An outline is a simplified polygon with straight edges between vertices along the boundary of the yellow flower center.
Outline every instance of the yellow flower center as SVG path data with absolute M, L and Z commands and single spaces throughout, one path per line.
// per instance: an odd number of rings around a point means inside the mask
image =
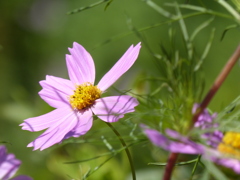
M 102 92 L 101 91 L 98 87 L 91 84 L 91 83 L 88 82 L 80 85 L 77 85 L 75 91 L 74 89 L 74 94 L 69 97 L 69 101 L 73 109 L 80 110 L 86 108 L 90 106 L 94 103 L 96 99 L 100 98 Z
M 221 143 L 219 144 L 217 148 L 219 152 L 225 153 L 227 154 L 236 156 L 240 158 L 240 133 L 234 132 L 227 132 L 224 136 Z

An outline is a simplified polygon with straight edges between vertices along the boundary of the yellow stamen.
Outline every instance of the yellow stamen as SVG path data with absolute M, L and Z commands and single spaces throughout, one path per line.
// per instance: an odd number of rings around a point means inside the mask
M 100 98 L 102 92 L 101 91 L 98 87 L 91 84 L 91 83 L 88 82 L 80 85 L 77 85 L 75 91 L 74 89 L 74 94 L 69 97 L 69 101 L 73 109 L 80 110 L 86 108 L 90 106 L 94 103 L 96 99 Z
M 224 136 L 221 143 L 219 144 L 217 148 L 220 152 L 235 156 L 240 157 L 240 133 L 234 132 L 227 132 Z

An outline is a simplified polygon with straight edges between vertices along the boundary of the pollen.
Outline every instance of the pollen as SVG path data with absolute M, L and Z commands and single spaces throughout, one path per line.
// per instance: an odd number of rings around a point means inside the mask
M 80 85 L 77 85 L 75 91 L 74 89 L 74 94 L 69 97 L 69 101 L 73 109 L 78 110 L 84 109 L 89 107 L 94 104 L 95 100 L 99 98 L 100 98 L 102 92 L 101 91 L 98 87 L 91 84 L 92 83 L 87 82 Z
M 221 143 L 218 146 L 218 150 L 223 153 L 236 156 L 240 158 L 240 133 L 236 132 L 227 132 L 224 136 Z

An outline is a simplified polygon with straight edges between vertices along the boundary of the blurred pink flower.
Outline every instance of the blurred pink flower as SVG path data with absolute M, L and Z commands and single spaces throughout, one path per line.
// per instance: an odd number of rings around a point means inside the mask
M 224 136 L 221 131 L 217 130 L 212 132 L 204 133 L 201 137 L 205 139 L 208 146 L 202 145 L 204 144 L 197 143 L 189 139 L 189 137 L 185 137 L 173 130 L 167 129 L 165 131 L 168 137 L 165 136 L 156 130 L 147 128 L 145 125 L 142 125 L 144 132 L 153 144 L 162 148 L 168 151 L 176 153 L 189 154 L 201 154 L 206 159 L 208 159 L 218 164 L 232 169 L 238 174 L 240 174 L 240 154 L 239 150 L 240 146 L 240 133 L 232 132 L 227 132 Z M 214 120 L 217 116 L 216 112 L 211 116 L 206 109 L 205 109 L 198 119 L 194 126 L 198 128 L 206 130 L 211 129 L 218 127 L 218 123 L 214 123 Z M 193 114 L 194 114 L 198 106 L 196 103 L 193 108 Z M 169 136 L 173 140 L 168 139 Z
M 240 174 L 240 166 L 239 153 L 239 149 L 235 149 L 234 147 L 228 147 L 231 146 L 227 144 L 223 144 L 226 142 L 219 142 L 218 147 L 216 148 L 212 147 L 208 147 L 202 144 L 191 141 L 188 137 L 185 137 L 175 131 L 168 129 L 166 130 L 166 134 L 171 138 L 175 140 L 170 140 L 165 136 L 160 133 L 156 130 L 152 129 L 144 128 L 144 131 L 147 136 L 153 144 L 162 148 L 168 151 L 176 153 L 189 154 L 201 154 L 204 158 L 212 161 L 220 165 L 230 168 L 236 172 L 234 173 Z M 221 145 L 224 145 L 223 149 L 223 151 L 220 150 Z M 224 150 L 228 150 L 230 152 L 224 152 Z M 230 148 L 228 149 L 224 149 L 225 147 Z
M 198 118 L 199 119 L 195 122 L 194 127 L 196 127 L 204 130 L 205 129 L 211 129 L 215 128 L 215 129 L 219 126 L 218 123 L 214 122 L 214 120 L 217 116 L 217 113 L 210 115 L 207 109 L 204 109 L 202 113 Z M 223 133 L 222 132 L 218 130 L 214 130 L 213 132 L 207 132 L 201 135 L 203 136 L 200 136 L 204 139 L 206 139 L 206 143 L 212 147 L 215 148 L 217 148 L 218 145 L 221 141 L 223 137 Z M 194 104 L 192 111 L 192 114 L 194 114 L 199 106 L 199 104 Z
M 3 180 L 8 180 L 15 174 L 19 167 L 21 163 L 21 161 L 15 158 L 14 154 L 7 154 L 7 151 L 5 146 L 0 146 L 0 179 Z M 27 176 L 21 175 L 11 179 L 14 180 L 31 180 L 33 179 Z
M 28 147 L 34 147 L 34 151 L 38 149 L 42 150 L 62 141 L 64 139 L 71 137 L 78 137 L 88 132 L 92 126 L 93 120 L 93 114 L 102 120 L 109 123 L 117 121 L 124 116 L 125 113 L 134 112 L 134 107 L 138 105 L 138 101 L 133 97 L 126 95 L 103 97 L 100 96 L 133 65 L 137 58 L 141 47 L 139 42 L 135 47 L 132 45 L 119 60 L 102 78 L 97 85 L 94 86 L 95 76 L 95 67 L 94 62 L 90 54 L 78 43 L 74 42 L 73 44 L 73 48 L 69 48 L 71 55 L 66 55 L 66 60 L 68 72 L 70 80 L 68 80 L 57 77 L 47 75 L 45 80 L 39 82 L 43 89 L 39 93 L 39 94 L 43 100 L 56 109 L 46 114 L 40 116 L 27 119 L 21 125 L 23 130 L 27 130 L 32 132 L 39 131 L 48 128 L 44 133 L 28 145 Z

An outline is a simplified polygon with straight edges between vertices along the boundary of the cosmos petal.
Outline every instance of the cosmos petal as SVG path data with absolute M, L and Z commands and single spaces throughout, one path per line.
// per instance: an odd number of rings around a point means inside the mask
M 84 48 L 84 47 L 79 44 L 75 42 L 73 44 L 73 48 L 69 48 L 71 55 L 66 55 L 66 60 L 68 71 L 69 77 L 72 82 L 79 85 L 83 83 L 89 82 L 93 84 L 94 84 L 95 78 L 95 67 L 94 62 L 91 56 Z
M 130 96 L 126 95 L 120 95 L 122 96 L 117 96 L 103 97 L 105 98 L 98 99 L 95 101 L 95 105 L 91 108 L 94 114 L 96 115 L 102 120 L 106 122 L 115 122 L 119 120 L 120 118 L 124 117 L 124 114 L 135 111 L 134 107 L 138 105 L 139 104 L 137 100 L 134 98 Z
M 193 154 L 203 154 L 204 150 L 204 147 L 198 144 L 193 142 L 187 141 L 189 143 L 183 142 L 178 142 L 170 140 L 165 136 L 161 134 L 157 131 L 153 129 L 150 129 L 144 128 L 144 132 L 153 144 L 166 150 L 167 151 L 174 152 L 174 153 Z M 185 137 L 179 137 L 179 139 L 184 139 L 184 141 L 186 140 Z
M 7 154 L 5 146 L 0 146 L 0 179 L 3 180 L 7 180 L 13 176 L 15 174 L 19 167 L 21 163 L 21 161 L 17 159 L 16 159 L 14 154 Z
M 73 113 L 73 112 L 72 108 L 68 106 L 64 106 L 64 107 L 56 109 L 46 114 L 40 116 L 27 119 L 21 124 L 20 123 L 20 127 L 21 125 L 23 130 L 27 130 L 32 132 L 36 131 L 40 131 L 44 129 L 48 128 L 59 123 L 63 118 L 66 114 Z
M 34 147 L 34 150 L 41 149 L 39 150 L 43 150 L 53 145 L 62 141 L 67 133 L 71 131 L 77 124 L 79 119 L 75 112 L 68 112 L 68 114 L 65 110 L 65 115 L 61 117 L 63 118 L 58 120 L 60 121 L 58 122 L 57 122 L 32 142 L 30 144 L 29 143 L 27 147 Z
M 73 90 L 75 89 L 74 85 L 71 81 L 57 77 L 47 75 L 46 78 L 46 80 L 40 81 L 40 85 L 41 85 L 43 89 L 39 92 L 39 94 L 43 100 L 49 104 L 51 106 L 55 108 L 58 108 L 63 106 L 67 104 L 69 104 L 68 97 L 73 94 Z
M 240 161 L 237 159 L 230 159 L 232 158 L 226 159 L 228 158 L 223 159 L 219 158 L 220 159 L 215 159 L 214 162 L 220 165 L 230 168 L 234 171 L 236 172 L 234 173 L 240 174 Z
M 89 108 L 88 110 L 85 110 L 84 113 L 82 113 L 78 112 L 78 116 L 80 120 L 79 120 L 77 124 L 70 132 L 65 135 L 64 139 L 66 139 L 70 137 L 78 137 L 85 134 L 89 131 L 92 126 L 93 122 L 92 112 Z
M 110 87 L 116 81 L 133 65 L 137 58 L 141 47 L 140 43 L 138 43 L 135 47 L 131 46 L 112 68 L 107 72 L 99 82 L 98 84 L 98 88 L 103 91 L 104 91 Z

